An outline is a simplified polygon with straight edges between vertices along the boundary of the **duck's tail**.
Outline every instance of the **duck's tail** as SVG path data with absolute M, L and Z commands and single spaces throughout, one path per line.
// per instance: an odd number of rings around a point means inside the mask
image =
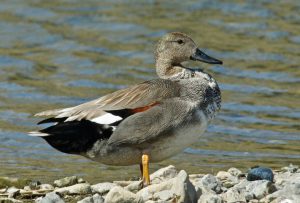
M 31 132 L 28 134 L 31 136 L 36 136 L 41 137 L 47 141 L 51 146 L 60 151 L 65 153 L 76 154 L 81 154 L 85 153 L 92 148 L 95 142 L 107 139 L 110 137 L 114 129 L 112 126 L 99 124 L 86 120 L 79 121 L 61 122 L 56 123 L 52 126 L 46 128 L 39 131 Z M 49 122 L 52 121 L 53 123 L 53 120 L 48 120 Z

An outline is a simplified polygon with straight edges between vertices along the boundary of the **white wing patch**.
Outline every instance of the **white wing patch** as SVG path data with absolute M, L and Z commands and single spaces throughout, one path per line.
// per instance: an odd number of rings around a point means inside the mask
M 122 117 L 113 115 L 114 114 L 107 113 L 103 115 L 95 118 L 90 121 L 101 124 L 111 124 L 116 122 L 122 120 Z

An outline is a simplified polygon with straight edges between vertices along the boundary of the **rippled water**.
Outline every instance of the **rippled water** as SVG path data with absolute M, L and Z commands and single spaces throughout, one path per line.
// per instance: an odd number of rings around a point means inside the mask
M 49 180 L 68 175 L 80 175 L 93 182 L 103 180 L 128 179 L 139 174 L 138 166 L 122 167 L 112 167 L 93 162 L 81 157 L 63 154 L 54 150 L 41 139 L 27 136 L 26 132 L 37 129 L 35 124 L 37 120 L 31 114 L 44 110 L 75 105 L 127 86 L 156 77 L 153 62 L 153 46 L 159 37 L 170 31 L 182 31 L 188 33 L 209 54 L 224 61 L 224 66 L 213 66 L 190 62 L 191 67 L 203 67 L 219 81 L 223 95 L 222 111 L 199 142 L 173 158 L 150 166 L 155 169 L 168 164 L 173 164 L 177 167 L 186 169 L 189 173 L 212 172 L 234 166 L 244 169 L 256 165 L 270 166 L 277 168 L 289 163 L 300 164 L 300 5 L 299 1 L 249 1 L 187 1 L 123 1 L 73 1 L 3 0 L 0 6 L 0 146 L 0 176 L 15 176 Z

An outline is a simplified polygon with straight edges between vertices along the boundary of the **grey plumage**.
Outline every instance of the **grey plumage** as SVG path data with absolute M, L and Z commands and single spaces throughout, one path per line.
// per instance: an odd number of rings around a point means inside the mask
M 45 111 L 35 115 L 51 117 L 43 122 L 58 121 L 53 126 L 32 134 L 36 136 L 42 136 L 55 148 L 70 153 L 80 154 L 89 158 L 106 164 L 119 165 L 127 165 L 139 163 L 141 154 L 146 153 L 150 155 L 152 161 L 160 161 L 175 154 L 196 141 L 206 128 L 208 124 L 220 108 L 221 100 L 221 94 L 217 82 L 208 74 L 200 70 L 194 70 L 184 67 L 181 63 L 190 59 L 217 64 L 222 62 L 206 55 L 198 49 L 194 41 L 188 36 L 182 33 L 168 33 L 158 43 L 155 54 L 156 60 L 156 68 L 159 79 L 144 82 L 109 94 L 92 101 L 74 107 Z M 77 144 L 81 143 L 81 139 L 84 144 L 76 149 Z M 65 146 L 70 144 L 76 143 L 73 147 Z

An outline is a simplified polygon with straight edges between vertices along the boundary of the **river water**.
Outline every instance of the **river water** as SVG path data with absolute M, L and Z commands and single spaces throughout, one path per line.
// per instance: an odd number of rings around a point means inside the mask
M 31 115 L 44 110 L 76 105 L 124 87 L 157 77 L 154 68 L 153 50 L 155 42 L 164 34 L 171 31 L 181 31 L 189 34 L 206 53 L 224 61 L 224 65 L 218 66 L 190 62 L 189 66 L 203 68 L 217 79 L 222 90 L 223 100 L 222 110 L 199 142 L 172 158 L 151 166 L 152 171 L 160 167 L 172 164 L 191 173 L 211 173 L 234 166 L 245 170 L 251 166 L 258 165 L 279 168 L 290 163 L 300 164 L 300 1 L 278 1 L 265 0 L 259 1 L 209 1 L 178 1 L 129 1 L 65 0 L 61 1 L 39 0 L 2 0 L 0 6 L 0 166 L 0 176 L 14 176 L 45 180 L 53 180 L 59 177 L 74 175 L 81 176 L 92 182 L 107 180 L 128 179 L 139 174 L 138 166 L 120 167 L 107 166 L 90 161 L 82 157 L 64 154 L 53 149 L 40 138 L 26 136 L 26 132 L 39 129 L 35 124 L 38 120 Z

